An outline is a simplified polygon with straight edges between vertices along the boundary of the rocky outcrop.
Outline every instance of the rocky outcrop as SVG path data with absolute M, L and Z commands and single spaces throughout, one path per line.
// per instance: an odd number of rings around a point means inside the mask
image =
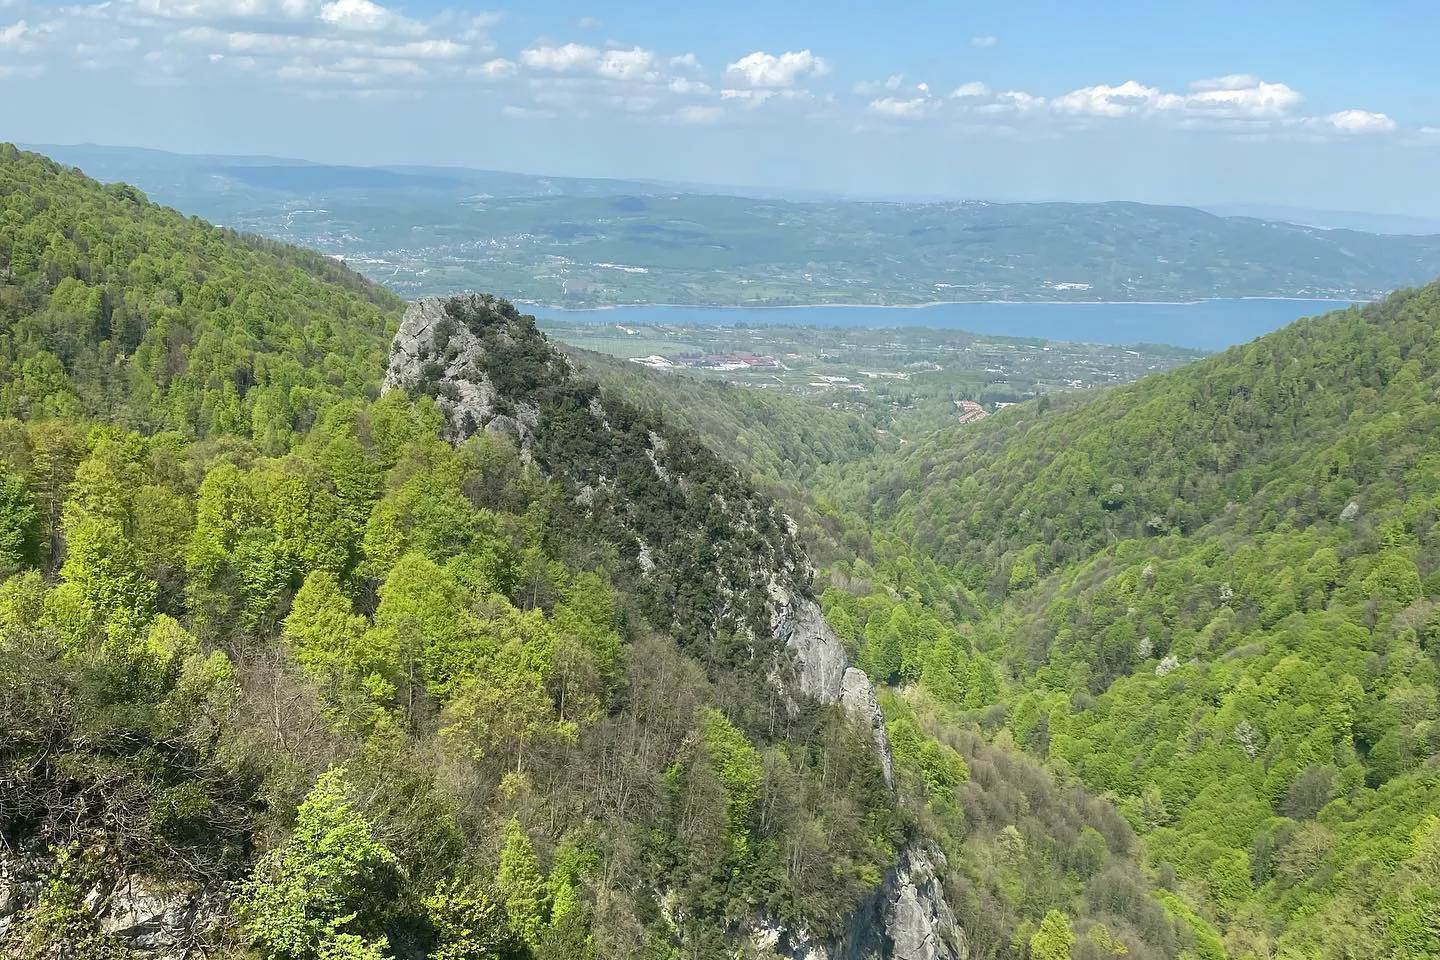
M 446 417 L 443 437 L 456 443 L 480 431 L 511 436 L 526 451 L 538 426 L 539 412 L 536 404 L 501 402 L 495 386 L 484 370 L 496 344 L 487 342 L 459 317 L 492 313 L 504 319 L 494 298 L 475 295 L 450 299 L 424 298 L 409 304 L 393 341 L 382 390 L 404 389 L 431 394 Z M 486 327 L 498 341 L 515 340 L 502 323 Z
M 219 894 L 194 887 L 177 887 L 137 876 L 117 872 L 118 879 L 89 884 L 82 901 L 101 931 L 114 937 L 139 956 L 161 960 L 179 960 L 197 955 L 206 933 L 213 929 L 223 914 L 223 904 Z M 42 858 L 0 855 L 0 949 L 6 936 L 39 901 L 56 865 Z
M 751 931 L 751 941 L 757 953 L 764 957 L 785 960 L 833 960 L 831 952 L 826 946 L 812 938 L 806 929 L 766 922 L 758 925 Z
M 776 637 L 785 643 L 795 662 L 794 689 L 802 696 L 823 703 L 834 703 L 841 699 L 843 682 L 849 662 L 843 646 L 826 621 L 816 601 L 807 597 L 798 597 L 778 588 L 772 588 L 772 619 Z
M 864 672 L 854 667 L 848 667 L 844 672 L 841 688 L 840 701 L 850 714 L 870 729 L 882 767 L 886 785 L 893 788 L 893 758 L 883 715 L 874 686 Z
M 711 583 L 723 611 L 738 610 L 728 624 L 755 649 L 785 650 L 770 663 L 793 711 L 804 701 L 841 705 L 871 735 L 887 786 L 893 786 L 893 760 L 877 692 L 864 672 L 849 666 L 846 651 L 808 589 L 814 574 L 802 551 L 795 523 L 752 492 L 730 468 L 695 455 L 693 440 L 648 423 L 579 379 L 528 318 L 502 299 L 473 296 L 416 301 L 407 309 L 392 347 L 384 387 L 429 395 L 446 415 L 445 437 L 456 444 L 482 430 L 513 435 L 522 453 L 566 486 L 586 517 L 605 517 L 607 534 L 618 541 L 631 536 L 637 581 L 642 590 L 670 578 L 698 578 Z M 935 873 L 933 857 L 906 848 L 840 943 L 820 944 L 802 926 L 760 925 L 750 932 L 756 950 L 792 960 L 893 957 L 903 960 L 961 960 L 964 942 Z M 734 542 L 710 542 L 706 567 L 684 567 L 692 551 L 669 549 L 697 534 L 686 524 L 717 506 L 723 511 Z M 657 498 L 625 467 L 644 462 L 647 472 L 675 495 Z M 586 462 L 573 463 L 572 448 L 594 449 Z
M 97 919 L 102 930 L 118 938 L 134 950 L 153 954 L 159 957 L 187 957 L 199 943 L 202 934 L 213 926 L 220 916 L 222 908 L 219 898 L 202 890 L 169 888 L 137 877 L 125 877 L 105 895 L 98 887 L 92 894 L 100 908 Z
M 966 960 L 968 952 L 963 933 L 945 897 L 934 862 L 923 852 L 911 849 L 902 852 L 883 893 L 882 908 L 885 927 L 894 960 Z M 937 852 L 933 855 L 943 865 L 944 857 Z
M 830 960 L 967 960 L 968 950 L 964 934 L 946 900 L 935 865 L 944 866 L 944 857 L 937 850 L 931 853 L 912 847 L 903 850 L 878 891 L 853 918 L 847 935 L 831 954 Z

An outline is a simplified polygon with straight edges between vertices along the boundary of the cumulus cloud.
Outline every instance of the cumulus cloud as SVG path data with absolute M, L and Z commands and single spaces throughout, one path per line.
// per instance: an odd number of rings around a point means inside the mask
M 976 48 L 990 48 L 999 44 L 999 38 L 992 35 L 975 36 L 971 40 L 971 45 Z
M 584 70 L 593 70 L 599 62 L 601 51 L 592 47 L 571 42 L 560 46 L 537 46 L 528 48 L 520 53 L 520 62 L 532 69 L 563 73 Z
M 1046 97 L 1034 95 L 1024 91 L 1010 90 L 997 93 L 991 102 L 982 104 L 975 108 L 976 112 L 988 114 L 1033 114 L 1045 108 L 1047 104 Z
M 1195 92 L 1171 101 L 1166 107 L 1237 117 L 1280 117 L 1299 105 L 1303 99 L 1297 91 L 1283 83 L 1269 83 L 1249 75 L 1232 75 L 1196 83 L 1193 87 Z
M 629 50 L 609 50 L 600 56 L 596 70 L 602 76 L 619 80 L 658 79 L 654 69 L 657 59 L 651 51 L 636 47 Z
M 261 21 L 282 20 L 300 20 L 314 17 L 318 6 L 315 0 L 139 0 L 135 5 L 140 12 L 167 19 L 190 20 L 257 20 Z
M 499 80 L 508 78 L 516 74 L 519 68 L 515 62 L 504 58 L 497 58 L 467 69 L 467 74 L 483 77 L 492 80 Z
M 972 81 L 961 85 L 952 91 L 951 97 L 958 99 L 971 99 L 988 97 L 990 93 L 989 87 L 984 82 Z
M 0 27 L 0 48 L 7 48 L 23 52 L 31 48 L 33 44 L 27 39 L 27 35 L 31 32 L 25 20 L 21 20 L 13 24 L 5 27 Z
M 1187 93 L 1166 92 L 1133 80 L 1117 85 L 1100 84 L 1075 90 L 1054 99 L 1051 105 L 1056 112 L 1079 117 L 1114 118 L 1138 115 L 1150 115 L 1175 118 L 1185 121 L 1282 119 L 1290 116 L 1303 99 L 1297 91 L 1285 84 L 1268 82 L 1252 75 L 1237 74 L 1195 82 Z
M 674 68 L 687 69 L 693 70 L 698 69 L 699 65 L 696 55 L 692 52 L 688 52 L 683 54 L 671 57 L 669 61 L 669 65 Z
M 673 77 L 668 84 L 668 88 L 671 92 L 682 95 L 701 95 L 708 94 L 711 90 L 710 86 L 702 81 L 698 81 L 683 77 Z
M 1355 109 L 1350 109 L 1331 114 L 1323 118 L 1331 126 L 1344 133 L 1357 134 L 1389 133 L 1394 131 L 1397 125 L 1390 117 L 1383 113 L 1378 113 Z
M 369 0 L 335 0 L 320 7 L 320 19 L 341 29 L 367 33 L 393 32 L 409 35 L 418 35 L 426 32 L 426 26 Z
M 732 100 L 741 102 L 751 106 L 757 106 L 777 96 L 777 91 L 772 90 L 727 88 L 720 91 L 721 100 Z
M 1054 99 L 1052 105 L 1055 110 L 1062 113 L 1106 117 L 1118 117 L 1133 113 L 1154 102 L 1160 95 L 1160 91 L 1131 80 L 1116 86 L 1101 84 L 1076 90 Z
M 922 117 L 935 110 L 939 102 L 929 97 L 920 97 L 907 99 L 888 97 L 874 100 L 866 107 L 870 112 L 883 116 L 904 119 L 910 119 Z
M 258 56 L 287 56 L 328 54 L 385 58 L 437 60 L 453 60 L 468 52 L 468 47 L 455 41 L 441 38 L 403 42 L 363 41 L 334 37 L 236 31 L 227 33 L 208 27 L 196 27 L 178 32 L 174 38 L 186 43 L 234 53 Z
M 829 66 L 824 60 L 807 49 L 799 52 L 786 52 L 777 56 L 759 51 L 750 54 L 727 66 L 727 74 L 741 78 L 752 87 L 777 88 L 792 86 L 801 76 L 821 76 L 828 72 Z

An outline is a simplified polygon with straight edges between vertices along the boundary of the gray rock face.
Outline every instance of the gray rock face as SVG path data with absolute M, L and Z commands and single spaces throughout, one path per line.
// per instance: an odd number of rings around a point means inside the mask
M 495 388 L 478 364 L 486 351 L 478 336 L 447 313 L 445 299 L 425 298 L 409 304 L 393 342 L 382 390 L 413 389 L 427 384 L 444 383 L 444 390 L 435 394 L 436 403 L 447 416 L 444 438 L 456 443 L 480 431 L 511 436 L 526 451 L 538 424 L 539 410 L 532 405 L 521 404 L 508 411 L 500 408 Z
M 218 904 L 199 890 L 169 889 L 148 883 L 140 878 L 126 877 L 104 898 L 99 920 L 101 929 L 123 941 L 134 950 L 154 953 L 160 956 L 186 956 L 197 941 L 199 933 L 210 926 L 220 911 Z
M 499 358 L 511 356 L 517 337 L 536 335 L 518 322 L 513 306 L 475 295 L 458 301 L 424 298 L 408 307 L 393 344 L 383 389 L 419 390 L 431 395 L 446 415 L 445 439 L 458 443 L 481 430 L 510 434 L 526 456 L 539 427 L 539 408 L 517 396 L 498 396 L 495 383 L 505 384 L 509 375 Z M 964 938 L 946 901 L 931 858 L 915 848 L 906 848 L 875 894 L 852 919 L 849 933 L 838 943 L 820 943 L 803 927 L 763 923 L 750 929 L 756 950 L 788 960 L 850 960 L 879 957 L 901 960 L 965 960 Z M 871 732 L 887 785 L 893 786 L 893 759 L 876 690 L 862 671 L 849 667 L 846 651 L 805 586 L 813 573 L 801 556 L 767 572 L 771 629 L 790 654 L 792 670 L 778 667 L 774 678 L 790 697 L 830 704 L 839 703 Z M 112 897 L 103 918 L 108 927 L 137 942 L 170 943 L 172 934 L 205 911 L 202 903 L 129 885 L 123 897 Z M 664 438 L 652 433 L 647 454 L 660 481 L 677 483 L 663 464 Z M 538 367 L 537 377 L 562 380 L 570 374 L 567 363 L 551 350 Z M 640 568 L 647 574 L 655 565 L 650 544 L 640 543 Z M 608 431 L 604 408 L 593 399 L 591 412 Z M 599 492 L 588 485 L 578 496 L 586 503 Z M 797 532 L 793 521 L 787 520 L 792 540 Z
M 1358 516 L 1360 509 L 1358 502 L 1352 500 L 1348 502 L 1339 515 L 1339 519 L 1343 522 L 1348 522 L 1353 520 Z
M 884 716 L 879 704 L 875 688 L 865 673 L 853 666 L 844 670 L 840 700 L 848 712 L 870 728 L 882 766 L 887 786 L 893 787 L 893 758 L 886 729 Z
M 841 698 L 842 685 L 848 664 L 844 647 L 829 626 L 815 600 L 803 597 L 794 597 L 784 591 L 772 590 L 772 618 L 776 637 L 784 642 L 794 657 L 797 669 L 796 688 L 802 696 L 824 703 L 835 703 Z
M 121 875 L 117 882 L 108 880 L 89 889 L 83 899 L 84 906 L 94 917 L 102 931 L 113 936 L 141 956 L 162 960 L 178 960 L 195 955 L 203 936 L 218 921 L 223 909 L 218 895 L 195 888 L 175 888 L 134 876 Z M 23 917 L 24 913 L 38 902 L 54 865 L 38 858 L 0 856 L 0 938 Z
M 832 960 L 831 953 L 825 946 L 814 940 L 806 930 L 783 926 L 775 923 L 766 922 L 758 925 L 751 931 L 751 941 L 757 952 L 763 957 L 777 957 L 783 960 Z
M 968 950 L 963 934 L 946 899 L 933 862 L 924 852 L 912 849 L 903 850 L 892 876 L 883 909 L 885 924 L 894 960 L 967 960 Z M 937 852 L 936 858 L 944 862 Z

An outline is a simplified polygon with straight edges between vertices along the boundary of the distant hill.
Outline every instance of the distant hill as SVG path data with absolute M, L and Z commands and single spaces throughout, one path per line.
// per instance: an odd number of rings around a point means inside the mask
M 1406 235 L 1440 235 L 1440 218 L 1392 214 L 1383 214 L 1349 211 L 1317 210 L 1276 205 L 1252 204 L 1202 205 L 1203 210 L 1225 217 L 1246 217 L 1284 222 L 1327 229 L 1341 229 L 1383 234 Z
M 736 196 L 701 187 L 423 167 L 357 168 L 246 158 L 241 161 L 96 147 L 55 147 L 48 150 L 102 179 L 134 182 L 161 200 L 240 229 L 295 242 L 344 258 L 368 275 L 407 295 L 495 288 L 516 299 L 571 306 L 629 303 L 726 304 L 911 303 L 952 300 L 1188 301 L 1213 297 L 1274 296 L 1366 300 L 1440 274 L 1440 236 L 1385 236 L 1246 217 L 1221 217 L 1190 208 L 1124 203 L 891 203 Z
M 1221 930 L 1229 957 L 1429 956 L 1440 949 L 1435 917 L 1440 819 L 1440 492 L 1435 466 L 1440 460 L 1440 283 L 1304 322 L 1198 363 L 1096 395 L 1044 398 L 1009 409 L 973 428 L 942 431 L 891 463 L 873 462 L 868 482 L 849 464 L 820 486 L 868 515 L 874 543 L 906 543 L 883 577 L 858 564 L 847 570 L 875 598 L 899 587 L 939 598 L 968 590 L 975 608 L 953 607 L 957 636 L 1005 665 L 1003 735 L 1111 798 L 1144 839 L 1150 861 Z M 920 629 L 873 619 L 889 602 L 835 593 L 826 613 L 859 636 L 881 638 L 860 660 L 876 677 L 911 683 L 943 701 L 970 707 L 968 684 L 930 664 Z
M 1213 934 L 1147 872 L 1132 829 L 1112 807 L 1010 749 L 877 694 L 820 612 L 800 527 L 685 424 L 726 445 L 750 420 L 770 418 L 774 440 L 750 449 L 756 468 L 799 456 L 798 475 L 873 447 L 845 416 L 814 423 L 782 400 L 708 412 L 721 393 L 688 391 L 671 423 L 645 388 L 600 386 L 552 348 L 530 317 L 491 295 L 400 304 L 397 297 L 322 255 L 231 231 L 153 204 L 134 186 L 103 185 L 46 158 L 0 145 L 0 956 L 117 960 L 386 958 L 592 960 L 759 957 L 1000 958 L 1044 929 L 1141 960 L 1178 960 Z M 982 691 L 999 690 L 993 666 L 977 657 L 970 672 Z

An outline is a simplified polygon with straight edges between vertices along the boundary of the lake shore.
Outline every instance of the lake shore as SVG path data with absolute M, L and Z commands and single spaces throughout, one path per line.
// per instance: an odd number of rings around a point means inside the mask
M 1127 300 L 1123 301 L 1097 300 L 942 300 L 917 303 L 884 304 L 864 303 L 746 304 L 667 303 L 645 302 L 608 304 L 580 307 L 566 306 L 535 300 L 514 300 L 516 304 L 573 314 L 653 308 L 696 310 L 805 310 L 822 309 L 919 310 L 949 306 L 1127 306 L 1147 306 L 1180 307 L 1240 301 L 1319 303 L 1333 303 L 1338 308 L 1348 305 L 1361 305 L 1373 301 L 1282 296 L 1248 296 L 1231 298 L 1219 297 L 1180 301 Z
M 1243 343 L 1304 317 L 1318 316 L 1351 306 L 1352 301 L 1257 297 L 1228 299 L 1220 298 L 1188 302 L 1096 301 L 954 301 L 892 306 L 815 304 L 802 306 L 768 306 L 621 305 L 575 309 L 532 303 L 524 306 L 543 322 L 606 325 L 622 328 L 712 326 L 777 326 L 886 329 L 925 328 L 963 331 L 979 336 L 1003 336 L 1052 341 L 1121 345 L 1148 343 L 1211 351 Z

